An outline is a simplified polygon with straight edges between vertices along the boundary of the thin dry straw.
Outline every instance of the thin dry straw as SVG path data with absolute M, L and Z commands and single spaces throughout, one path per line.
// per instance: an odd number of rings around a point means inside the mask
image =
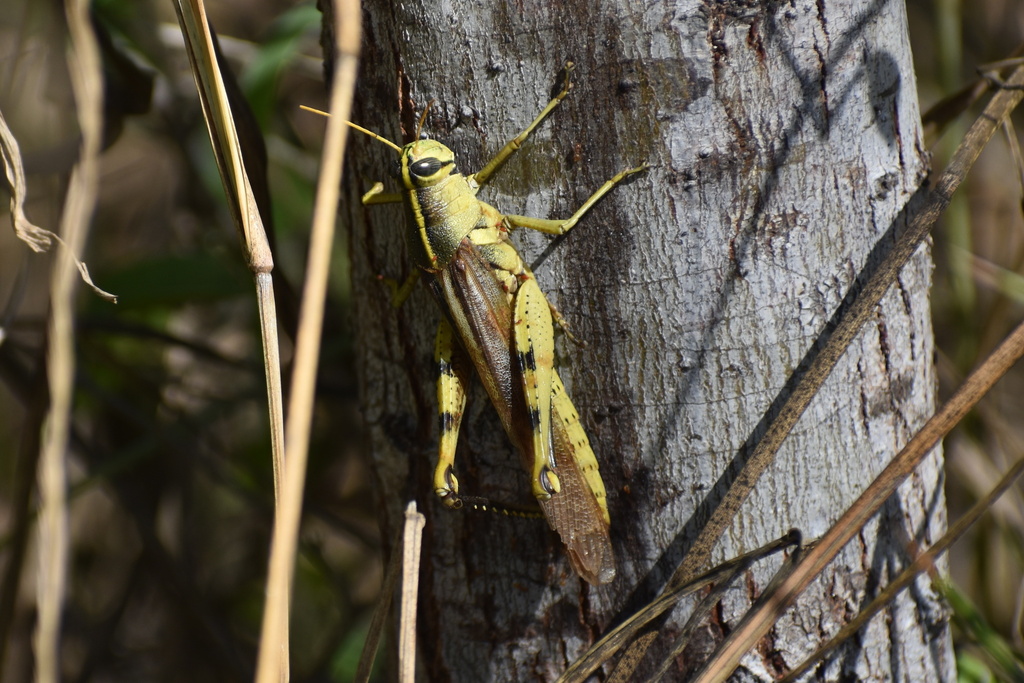
M 963 535 L 976 521 L 995 504 L 999 497 L 1009 489 L 1024 472 L 1024 458 L 1021 458 L 1006 472 L 997 484 L 962 517 L 935 543 L 925 551 L 919 554 L 911 564 L 894 580 L 854 619 L 847 624 L 827 643 L 821 647 L 810 657 L 787 674 L 779 683 L 792 683 L 830 651 L 845 641 L 895 598 L 897 594 L 909 586 L 921 572 L 933 570 L 935 560 Z
M 951 429 L 964 417 L 1006 371 L 1024 355 L 1024 323 L 1021 323 L 1011 334 L 967 379 L 957 391 L 900 452 L 825 536 L 808 552 L 792 574 L 770 595 L 766 595 L 759 607 L 748 612 L 743 621 L 708 662 L 695 681 L 700 683 L 725 681 L 740 659 L 771 627 L 782 612 L 795 602 L 796 598 L 876 512 L 913 470 Z
M 346 0 L 335 5 L 336 66 L 331 88 L 331 117 L 328 121 L 324 149 L 324 157 L 317 189 L 306 276 L 295 348 L 295 361 L 285 433 L 286 449 L 282 494 L 274 527 L 267 592 L 256 680 L 260 683 L 274 683 L 278 673 L 286 671 L 281 662 L 282 624 L 287 617 L 287 604 L 292 580 L 300 520 L 323 317 L 323 312 L 347 132 L 344 122 L 349 117 L 357 70 L 360 41 L 361 14 L 358 2 Z
M 51 284 L 51 312 L 48 347 L 48 371 L 50 390 L 50 410 L 46 420 L 39 468 L 40 510 L 40 568 L 37 587 L 38 617 L 34 639 L 36 660 L 35 675 L 38 683 L 57 683 L 60 679 L 59 633 L 65 587 L 67 558 L 66 455 L 69 434 L 75 370 L 73 312 L 77 279 L 73 260 L 57 258 L 53 265 Z M 82 138 L 79 162 L 72 172 L 61 221 L 63 240 L 76 262 L 84 246 L 95 203 L 98 184 L 98 162 L 102 133 L 102 79 L 98 46 L 92 31 L 87 0 L 70 0 L 66 7 L 71 46 L 68 56 L 68 64 Z

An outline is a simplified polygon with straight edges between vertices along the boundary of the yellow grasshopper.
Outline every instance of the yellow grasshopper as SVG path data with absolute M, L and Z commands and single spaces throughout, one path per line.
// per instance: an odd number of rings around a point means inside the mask
M 434 475 L 435 492 L 448 507 L 462 507 L 458 480 L 454 473 L 456 443 L 466 401 L 471 363 L 482 381 L 508 435 L 530 475 L 532 491 L 551 527 L 560 535 L 576 573 L 591 584 L 609 583 L 617 573 L 609 535 L 610 519 L 597 461 L 575 410 L 554 367 L 553 319 L 565 329 L 566 323 L 546 299 L 533 274 L 509 240 L 509 230 L 524 227 L 555 235 L 565 234 L 604 195 L 627 176 L 647 167 L 627 169 L 604 184 L 566 221 L 504 214 L 476 198 L 477 193 L 569 92 L 571 63 L 566 65 L 563 87 L 525 130 L 507 144 L 478 172 L 465 176 L 458 172 L 452 150 L 435 140 L 421 139 L 401 147 L 353 123 L 349 125 L 393 147 L 401 157 L 396 176 L 402 191 L 386 194 L 379 182 L 362 198 L 365 205 L 403 202 L 411 219 L 407 242 L 416 266 L 401 287 L 390 281 L 396 307 L 408 296 L 422 271 L 432 276 L 429 285 L 445 314 L 436 334 L 435 356 L 440 372 L 437 387 L 440 421 L 439 456 Z

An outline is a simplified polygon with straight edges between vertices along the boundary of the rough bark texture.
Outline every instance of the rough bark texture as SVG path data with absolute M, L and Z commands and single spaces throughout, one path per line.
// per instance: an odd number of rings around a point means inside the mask
M 877 241 L 891 239 L 892 223 L 926 172 L 903 4 L 895 1 L 663 2 L 465 3 L 366 1 L 363 63 L 354 118 L 398 142 L 407 140 L 425 103 L 436 99 L 425 129 L 460 154 L 460 170 L 471 172 L 525 126 L 547 100 L 563 62 L 577 62 L 572 94 L 480 196 L 508 213 L 565 217 L 599 184 L 626 166 L 649 161 L 649 173 L 616 190 L 564 239 L 521 233 L 516 239 L 545 289 L 588 346 L 558 340 L 559 368 L 591 437 L 609 492 L 619 576 L 610 586 L 592 589 L 575 578 L 556 538 L 543 523 L 448 512 L 434 499 L 429 482 L 437 436 L 431 344 L 439 312 L 423 287 L 397 312 L 373 276 L 403 277 L 409 270 L 399 209 L 359 207 L 358 196 L 392 167 L 395 153 L 371 139 L 356 137 L 346 179 L 361 380 L 385 534 L 393 539 L 406 503 L 414 498 L 427 516 L 419 625 L 423 665 L 430 681 L 550 680 L 611 624 L 655 595 L 720 495 L 730 465 L 754 439 L 788 379 L 845 296 Z M 935 391 L 929 311 L 930 257 L 924 249 L 909 265 L 802 419 L 719 548 L 716 560 L 728 559 L 797 527 L 808 537 L 819 536 L 932 412 Z M 905 563 L 908 540 L 929 544 L 945 527 L 939 455 L 935 455 L 781 623 L 770 640 L 744 660 L 743 678 L 766 680 L 795 663 L 833 632 Z M 952 656 L 945 614 L 926 584 L 921 582 L 813 676 L 826 680 L 952 680 Z M 510 502 L 530 500 L 527 479 L 480 387 L 470 397 L 457 463 L 463 490 Z M 703 640 L 728 629 L 765 586 L 771 566 L 758 569 L 728 595 Z M 663 628 L 670 634 L 686 619 L 682 608 Z M 679 678 L 697 662 L 679 661 Z

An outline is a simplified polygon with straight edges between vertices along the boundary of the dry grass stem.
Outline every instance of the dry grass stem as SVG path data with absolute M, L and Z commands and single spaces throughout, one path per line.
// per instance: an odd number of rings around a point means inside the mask
M 254 276 L 260 324 L 265 377 L 267 386 L 269 419 L 274 476 L 275 500 L 280 501 L 284 466 L 284 423 L 279 340 L 275 298 L 270 274 L 274 264 L 271 251 L 247 162 L 244 145 L 255 146 L 263 142 L 240 137 L 230 90 L 227 86 L 202 0 L 179 1 L 176 6 L 187 52 L 204 112 L 204 116 L 233 219 L 242 241 L 246 262 Z M 282 613 L 281 662 L 280 681 L 287 681 L 288 642 L 287 605 Z M 243 102 L 237 102 L 238 107 L 248 106 Z M 254 169 L 253 174 L 261 173 L 262 169 Z M 246 130 L 250 136 L 258 133 Z
M 901 451 L 830 530 L 805 556 L 791 576 L 747 613 L 741 623 L 706 664 L 699 676 L 695 678 L 696 683 L 725 682 L 742 656 L 772 627 L 779 615 L 795 602 L 797 597 L 877 511 L 913 470 L 1024 353 L 1024 322 L 967 378 L 961 387 Z
M 71 260 L 59 259 L 54 262 L 51 275 L 51 308 L 49 328 L 48 368 L 50 407 L 45 423 L 38 473 L 41 509 L 39 518 L 40 542 L 37 592 L 38 618 L 34 639 L 36 661 L 35 674 L 37 683 L 56 683 L 61 679 L 59 642 L 62 607 L 64 602 L 68 546 L 66 496 L 66 453 L 69 440 L 75 371 L 75 349 L 73 315 L 76 278 Z M 98 184 L 98 159 L 102 137 L 102 77 L 98 47 L 90 23 L 88 3 L 84 0 L 69 0 L 66 9 L 71 46 L 68 56 L 68 64 L 82 136 L 79 161 L 72 172 L 61 221 L 63 240 L 76 261 L 84 246 L 95 203 Z
M 12 222 L 16 236 L 37 253 L 48 251 L 56 241 L 63 249 L 63 254 L 73 261 L 83 281 L 97 294 L 102 298 L 113 303 L 117 301 L 117 296 L 98 287 L 92 280 L 86 264 L 78 258 L 78 253 L 69 247 L 59 235 L 33 224 L 27 217 L 24 208 L 28 190 L 24 167 L 19 146 L 1 111 L 0 114 L 0 155 L 3 161 L 11 195 L 10 210 Z
M 366 636 L 354 679 L 354 683 L 367 683 L 372 672 L 372 668 L 390 611 L 391 602 L 401 574 L 402 564 L 404 557 L 403 553 L 393 552 L 382 584 L 380 593 Z M 392 548 L 401 547 L 406 531 L 404 526 Z
M 402 551 L 402 593 L 400 609 L 399 634 L 399 682 L 404 683 L 415 683 L 416 650 L 416 623 L 422 538 L 422 532 L 425 526 L 425 517 L 417 511 L 414 500 L 406 507 Z
M 833 649 L 851 637 L 876 614 L 892 602 L 898 594 L 912 583 L 920 573 L 932 570 L 936 559 L 945 552 L 986 512 L 990 509 L 1024 472 L 1024 458 L 1021 458 L 1005 473 L 998 483 L 963 516 L 934 544 L 916 557 L 914 561 L 905 569 L 856 617 L 845 625 L 837 634 L 802 663 L 787 674 L 779 683 L 792 683 Z
M 283 642 L 282 624 L 287 618 L 287 607 L 298 536 L 323 319 L 323 307 L 325 299 L 347 131 L 344 121 L 349 118 L 357 71 L 361 24 L 361 14 L 358 2 L 347 0 L 336 6 L 336 67 L 331 87 L 330 109 L 332 116 L 328 121 L 320 176 L 318 182 L 295 353 L 295 358 L 286 428 L 286 457 L 281 500 L 275 522 L 257 672 L 258 683 L 272 683 L 282 666 L 280 646 Z
M 763 547 L 722 564 L 705 573 L 673 591 L 662 595 L 604 636 L 562 674 L 557 683 L 581 683 L 612 657 L 649 623 L 676 605 L 681 599 L 698 591 L 711 584 L 728 585 L 756 562 L 777 552 L 784 550 L 800 543 L 799 533 L 793 532 Z M 609 683 L 618 680 L 615 672 L 609 679 Z M 698 607 L 697 611 L 707 612 Z M 708 603 L 709 608 L 713 603 Z

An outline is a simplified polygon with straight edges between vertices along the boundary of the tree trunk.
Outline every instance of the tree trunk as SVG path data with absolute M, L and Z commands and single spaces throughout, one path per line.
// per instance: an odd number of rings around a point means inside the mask
M 424 130 L 456 151 L 461 172 L 473 172 L 540 112 L 566 60 L 577 63 L 571 94 L 480 195 L 504 213 L 565 218 L 598 186 L 621 169 L 647 161 L 650 171 L 614 191 L 563 239 L 520 231 L 513 239 L 585 347 L 559 338 L 556 361 L 597 453 L 608 490 L 618 576 L 610 585 L 592 588 L 574 576 L 556 536 L 542 522 L 448 511 L 433 497 L 431 482 L 437 440 L 433 336 L 440 313 L 424 286 L 397 312 L 375 276 L 403 277 L 411 270 L 398 207 L 360 207 L 359 196 L 391 170 L 396 153 L 372 139 L 356 135 L 346 176 L 360 380 L 386 538 L 394 538 L 405 504 L 413 498 L 426 515 L 418 629 L 422 664 L 429 681 L 552 680 L 604 631 L 658 593 L 719 497 L 731 465 L 758 437 L 783 388 L 926 172 L 904 6 L 896 1 L 686 2 L 639 5 L 619 1 L 542 3 L 409 3 L 366 0 L 365 43 L 353 119 L 400 144 L 411 139 L 422 107 L 435 100 Z M 810 406 L 716 552 L 716 562 L 755 548 L 797 526 L 808 538 L 819 536 L 932 413 L 935 391 L 929 305 L 930 254 L 920 251 Z M 945 528 L 940 456 L 936 454 L 778 625 L 770 641 L 743 660 L 749 675 L 766 681 L 811 652 L 907 562 L 907 542 L 928 544 Z M 822 679 L 951 680 L 954 673 L 945 613 L 925 582 L 899 599 L 815 676 Z M 456 459 L 462 490 L 510 503 L 530 501 L 528 479 L 482 389 L 472 390 Z M 730 629 L 765 586 L 773 566 L 763 566 L 727 595 L 708 636 Z M 678 609 L 662 630 L 676 632 L 688 614 Z M 678 662 L 681 679 L 704 649 Z

